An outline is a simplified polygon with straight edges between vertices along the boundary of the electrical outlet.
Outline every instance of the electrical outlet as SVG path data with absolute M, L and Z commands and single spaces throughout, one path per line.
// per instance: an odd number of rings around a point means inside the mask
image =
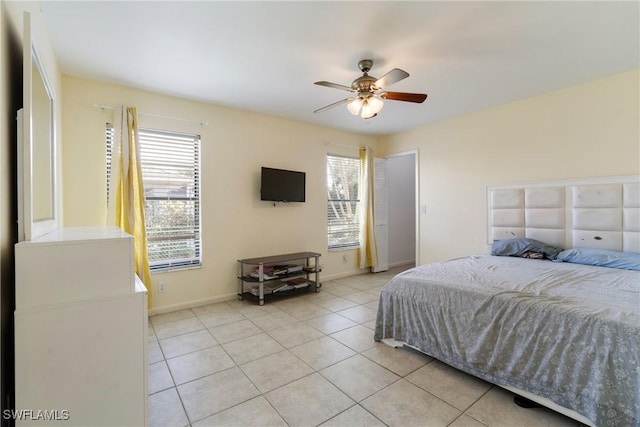
M 167 285 L 163 282 L 160 282 L 158 286 L 158 289 L 160 293 L 163 293 L 167 291 L 166 286 Z

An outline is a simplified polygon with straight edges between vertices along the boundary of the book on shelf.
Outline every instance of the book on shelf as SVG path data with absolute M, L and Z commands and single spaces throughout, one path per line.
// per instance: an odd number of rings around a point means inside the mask
M 263 277 L 268 279 L 279 277 L 286 274 L 290 274 L 300 272 L 302 272 L 304 267 L 301 265 L 294 265 L 283 265 L 263 266 Z M 252 277 L 259 278 L 259 267 L 256 267 L 256 271 L 250 274 Z
M 286 275 L 288 266 L 286 265 L 273 265 L 272 268 L 271 274 L 275 276 L 279 276 L 285 273 Z
M 270 294 L 284 290 L 287 285 L 285 282 L 278 281 L 280 282 L 263 283 L 263 292 L 265 295 Z M 259 294 L 259 285 L 253 285 L 250 290 L 252 294 L 258 296 Z
M 307 287 L 311 285 L 311 282 L 307 279 L 303 277 L 297 277 L 299 278 L 294 278 L 287 281 L 288 285 L 295 289 L 299 289 Z
M 273 279 L 277 277 L 279 277 L 269 273 L 264 273 L 263 271 L 263 279 L 266 280 Z M 251 272 L 249 275 L 254 278 L 259 280 L 260 279 L 260 275 L 258 271 L 254 271 L 256 272 Z
M 309 287 L 312 283 L 306 279 L 302 277 L 298 277 L 300 278 L 296 278 L 285 280 L 276 281 L 267 283 L 263 283 L 263 291 L 264 295 L 272 294 L 282 292 Z M 259 285 L 253 285 L 250 290 L 251 293 L 256 296 L 259 296 Z

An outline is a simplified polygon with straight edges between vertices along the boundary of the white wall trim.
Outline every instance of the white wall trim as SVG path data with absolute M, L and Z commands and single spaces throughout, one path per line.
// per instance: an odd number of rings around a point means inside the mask
M 409 260 L 405 260 L 399 261 L 392 263 L 390 263 L 389 267 L 391 268 L 409 265 L 415 265 L 416 261 L 416 260 L 411 259 Z
M 210 297 L 186 302 L 175 304 L 158 307 L 154 307 L 149 309 L 148 313 L 149 317 L 156 315 L 161 314 L 167 313 L 179 310 L 192 308 L 213 303 L 223 302 L 228 301 L 235 300 L 239 297 L 237 293 L 233 293 L 214 297 Z
M 331 275 L 322 275 L 321 278 L 321 283 L 326 281 L 330 281 L 343 278 L 355 276 L 362 274 L 364 274 L 371 273 L 370 268 L 367 268 L 363 269 L 358 270 L 360 271 L 354 272 L 347 272 L 339 273 Z
M 238 298 L 237 293 L 232 293 L 219 296 L 206 298 L 175 304 L 151 308 L 148 312 L 149 317 L 156 315 L 163 314 L 179 310 L 192 308 L 209 304 L 237 300 Z M 370 273 L 370 268 L 362 269 L 356 272 L 348 272 L 331 275 L 321 275 L 321 282 L 329 281 L 364 274 Z M 399 265 L 409 264 L 413 261 L 409 261 Z

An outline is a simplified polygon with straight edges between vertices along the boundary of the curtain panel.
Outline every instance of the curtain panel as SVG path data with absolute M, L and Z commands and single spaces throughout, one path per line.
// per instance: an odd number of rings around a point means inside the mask
M 152 307 L 152 284 L 147 249 L 147 241 L 145 223 L 145 200 L 140 158 L 137 111 L 135 107 L 121 107 L 115 109 L 115 121 L 114 126 L 115 142 L 113 150 L 118 156 L 115 169 L 111 175 L 111 179 L 116 181 L 115 191 L 110 192 L 108 207 L 108 224 L 114 224 L 134 237 L 134 260 L 135 272 L 142 281 L 147 289 L 148 301 L 148 308 Z
M 369 147 L 360 148 L 361 175 L 360 186 L 360 197 L 361 205 L 360 216 L 359 261 L 359 267 L 362 269 L 370 267 L 374 268 L 378 266 L 378 256 L 375 235 L 374 206 L 374 185 L 373 158 L 372 149 Z

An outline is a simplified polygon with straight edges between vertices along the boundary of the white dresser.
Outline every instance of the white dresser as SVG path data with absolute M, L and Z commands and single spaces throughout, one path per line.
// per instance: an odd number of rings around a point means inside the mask
M 59 229 L 36 239 L 18 243 L 15 247 L 16 278 L 15 345 L 15 409 L 24 411 L 16 421 L 16 425 L 113 426 L 145 426 L 147 417 L 147 290 L 134 273 L 133 260 L 133 238 L 115 227 Z

